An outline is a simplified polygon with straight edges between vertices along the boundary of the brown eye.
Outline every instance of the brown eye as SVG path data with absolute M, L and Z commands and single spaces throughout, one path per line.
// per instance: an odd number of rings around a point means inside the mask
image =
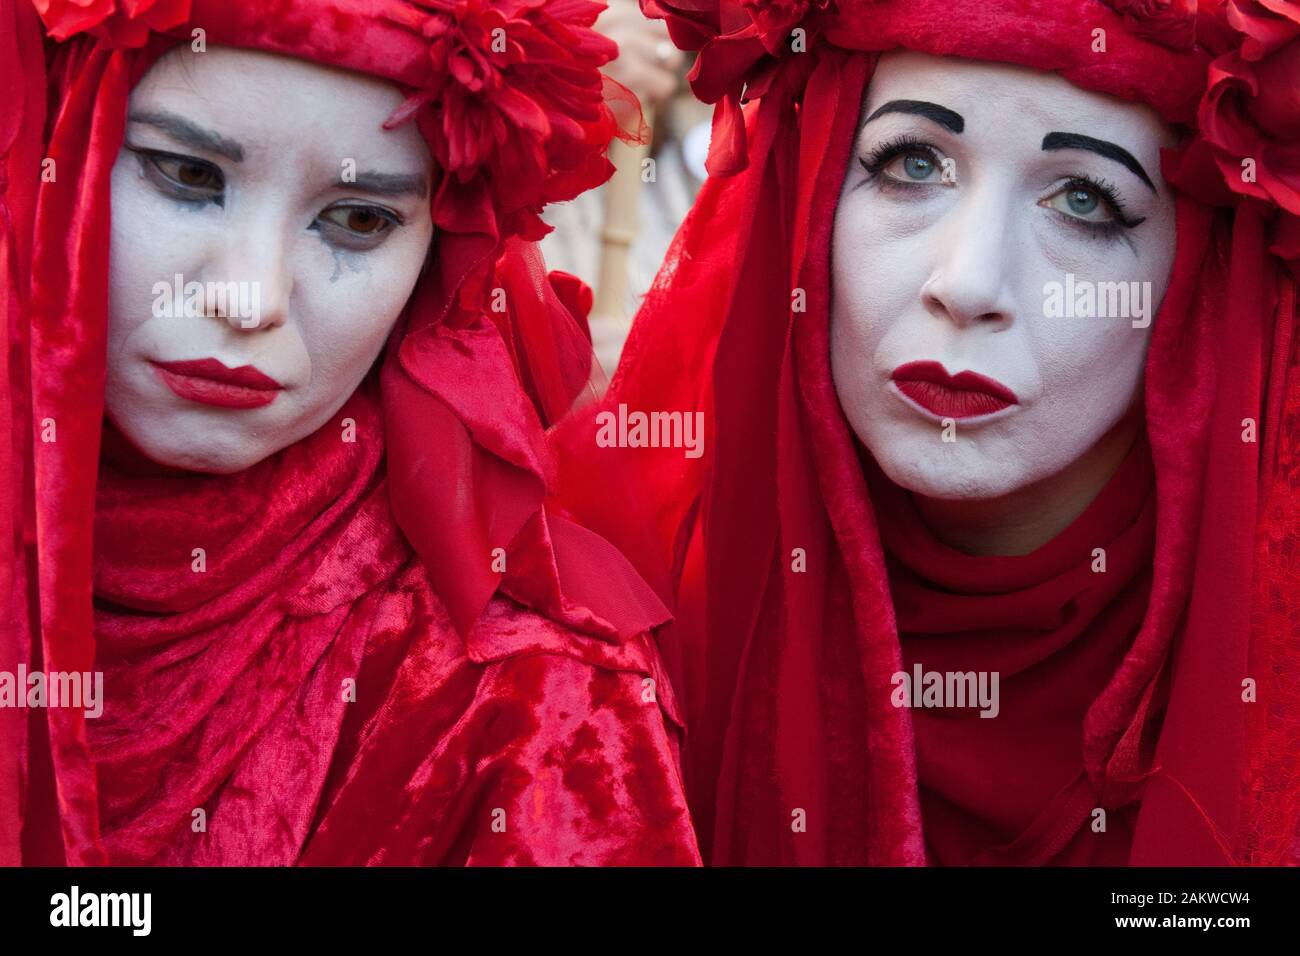
M 193 163 L 179 163 L 176 179 L 187 186 L 200 188 L 213 185 L 212 169 Z
M 163 176 L 180 186 L 195 190 L 221 190 L 224 186 L 224 179 L 220 170 L 211 164 L 193 159 L 163 154 L 155 154 L 150 158 Z
M 372 210 L 352 210 L 348 212 L 346 226 L 359 233 L 368 234 L 380 230 L 387 225 L 387 221 Z
M 369 238 L 378 236 L 396 224 L 394 218 L 375 207 L 369 206 L 342 206 L 327 210 L 320 217 L 356 235 Z

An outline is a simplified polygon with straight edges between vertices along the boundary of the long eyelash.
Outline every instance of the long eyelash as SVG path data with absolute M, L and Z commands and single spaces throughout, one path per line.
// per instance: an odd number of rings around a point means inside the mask
M 927 143 L 909 134 L 900 134 L 894 138 L 881 143 L 871 151 L 869 157 L 860 157 L 860 162 L 871 178 L 876 177 L 886 164 L 895 157 L 906 152 L 918 152 L 926 154 L 935 164 L 939 166 L 939 158 L 935 149 Z
M 1131 230 L 1145 221 L 1145 217 L 1131 218 L 1126 215 L 1126 208 L 1115 186 L 1105 179 L 1096 179 L 1083 175 L 1077 175 L 1070 178 L 1065 185 L 1066 189 L 1080 188 L 1093 190 L 1100 194 L 1114 217 L 1106 222 L 1090 222 L 1062 213 L 1071 223 L 1095 235 L 1110 236 L 1116 235 L 1122 230 Z

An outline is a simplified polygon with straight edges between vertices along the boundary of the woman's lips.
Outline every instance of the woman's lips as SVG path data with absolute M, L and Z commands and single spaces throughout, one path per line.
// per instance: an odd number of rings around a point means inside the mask
M 232 369 L 213 358 L 199 360 L 174 362 L 152 362 L 156 374 L 171 391 L 182 398 L 204 404 L 228 408 L 247 409 L 265 406 L 274 401 L 284 386 L 250 365 Z
M 955 419 L 972 418 L 990 414 L 1019 403 L 1015 393 L 998 381 L 971 371 L 964 371 L 951 376 L 940 363 L 931 361 L 908 362 L 893 371 L 891 378 L 898 390 L 918 405 L 938 416 Z

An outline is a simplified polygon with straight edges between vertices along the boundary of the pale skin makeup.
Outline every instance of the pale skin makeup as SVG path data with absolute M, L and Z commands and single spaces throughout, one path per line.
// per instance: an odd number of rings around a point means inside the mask
M 131 93 L 125 143 L 113 169 L 106 407 L 110 420 L 136 447 L 158 463 L 192 471 L 225 474 L 241 471 L 318 430 L 341 408 L 371 368 L 420 276 L 433 236 L 429 199 L 433 165 L 426 144 L 411 123 L 387 132 L 381 126 L 404 99 L 399 88 L 382 80 L 263 52 L 214 47 L 200 54 L 181 46 L 161 58 Z M 187 315 L 182 296 L 158 293 L 178 286 L 177 275 L 194 292 Z
M 1049 541 L 1081 513 L 1115 472 L 1141 428 L 1142 373 L 1153 322 L 1136 317 L 1138 296 L 1145 293 L 1152 316 L 1165 295 L 1174 259 L 1175 203 L 1160 173 L 1159 149 L 1176 145 L 1176 135 L 1150 108 L 1075 87 L 1061 77 L 1019 67 L 900 51 L 882 55 L 869 85 L 835 218 L 832 245 L 831 364 L 837 395 L 851 426 L 892 481 L 911 491 L 927 524 L 943 542 L 973 554 L 1028 554 Z M 1114 282 L 1147 283 L 1123 312 L 1099 305 L 1095 316 L 1053 314 L 1047 290 Z

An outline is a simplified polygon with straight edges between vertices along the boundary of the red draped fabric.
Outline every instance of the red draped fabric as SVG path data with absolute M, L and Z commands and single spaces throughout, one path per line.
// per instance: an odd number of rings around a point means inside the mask
M 504 597 L 496 598 L 463 638 L 392 518 L 382 461 L 384 429 L 373 378 L 320 431 L 238 475 L 203 477 L 170 472 L 144 460 L 110 430 L 98 493 L 95 568 L 97 664 L 105 673 L 105 713 L 90 723 L 103 841 L 109 861 L 125 864 L 579 864 L 692 862 L 691 837 L 673 754 L 680 719 L 647 634 L 620 644 L 584 638 Z M 205 573 L 191 573 L 195 547 L 216 558 Z M 340 442 L 341 424 L 355 422 L 356 442 Z M 659 685 L 658 702 L 643 699 L 646 678 Z
M 862 454 L 885 551 L 905 673 L 998 673 L 999 679 L 994 707 L 914 708 L 918 785 L 929 860 L 942 864 L 1045 863 L 1121 865 L 1127 862 L 1138 803 L 1131 795 L 1112 809 L 1101 834 L 1090 831 L 1096 800 L 1087 782 L 1079 732 L 1089 709 L 1126 656 L 1149 602 L 1156 518 L 1153 473 L 1148 444 L 1141 434 L 1119 469 L 1085 511 L 1046 545 L 1025 556 L 971 556 L 939 542 L 925 523 L 908 493 L 887 479 L 864 450 Z M 1162 700 L 1150 708 L 1158 716 Z
M 0 666 L 12 672 L 20 664 L 32 666 L 34 658 L 26 556 L 32 543 L 31 459 L 28 402 L 27 326 L 24 320 L 31 252 L 31 223 L 34 218 L 42 156 L 41 141 L 45 117 L 45 89 L 40 24 L 33 8 L 22 4 L 6 4 L 0 11 L 0 62 L 9 67 L 0 71 L 0 102 L 7 106 L 0 110 L 0 267 L 0 355 L 0 393 L 11 398 L 0 404 L 0 575 Z M 0 708 L 0 780 L 15 780 L 26 762 L 28 727 L 19 711 Z M 20 794 L 16 788 L 0 785 L 0 865 L 14 865 L 20 860 Z
M 1193 122 L 1212 59 L 1232 35 L 1215 4 L 1171 6 L 1171 34 L 1124 3 L 866 1 L 829 4 L 654 3 L 646 10 L 667 19 L 680 46 L 703 50 L 692 78 L 702 98 L 718 102 L 709 179 L 635 322 L 605 407 L 705 412 L 705 455 L 690 461 L 677 449 L 596 449 L 592 412 L 569 422 L 562 487 L 585 521 L 612 539 L 675 604 L 676 623 L 661 641 L 686 707 L 688 793 L 706 859 L 721 864 L 1105 863 L 1199 864 L 1300 862 L 1300 770 L 1294 640 L 1300 616 L 1296 513 L 1300 487 L 1295 455 L 1300 369 L 1296 340 L 1294 212 L 1231 192 L 1204 137 L 1162 158 L 1177 199 L 1176 264 L 1153 329 L 1144 378 L 1144 436 L 1083 517 L 1030 559 L 985 560 L 951 554 L 911 523 L 908 494 L 871 475 L 836 398 L 828 358 L 830 229 L 874 52 L 898 47 L 1058 70 L 1079 86 L 1153 104 L 1169 121 Z M 999 719 L 942 716 L 891 705 L 892 675 L 929 660 L 984 671 L 1001 665 L 1006 682 Z M 1097 57 L 1082 23 L 1106 29 L 1108 54 Z M 1107 576 L 1090 574 L 1091 548 L 1109 548 Z M 795 23 L 806 29 L 807 53 L 784 51 Z M 593 497 L 596 484 L 637 489 L 625 498 Z M 806 311 L 791 308 L 793 289 L 805 291 Z
M 520 45 L 495 108 L 449 82 L 437 36 L 474 40 L 479 6 L 292 0 L 260 5 L 208 0 L 101 3 L 38 3 L 56 42 L 48 45 L 51 121 L 43 122 L 45 58 L 30 9 L 18 17 L 20 58 L 3 58 L 4 101 L 3 290 L 10 360 L 3 450 L 5 622 L 31 620 L 31 631 L 5 629 L 1 667 L 105 674 L 103 715 L 57 707 L 1 717 L 0 861 L 39 863 L 386 863 L 687 864 L 699 861 L 677 767 L 681 717 L 648 632 L 667 618 L 661 602 L 610 543 L 570 519 L 551 494 L 555 469 L 545 430 L 586 391 L 591 359 L 580 290 L 569 277 L 547 274 L 533 244 L 543 203 L 571 197 L 609 174 L 603 151 L 614 128 L 598 70 L 613 48 L 590 29 L 598 5 L 502 3 Z M 313 435 L 234 476 L 179 474 L 144 460 L 103 420 L 111 170 L 121 146 L 128 93 L 160 55 L 201 28 L 207 41 L 281 53 L 387 78 L 411 95 L 397 119 L 417 122 L 435 158 L 433 257 L 372 374 L 329 423 Z M 453 108 L 538 110 L 545 115 L 472 163 L 475 145 L 438 122 Z M 50 158 L 58 176 L 40 181 L 41 158 Z M 506 311 L 490 307 L 496 288 L 505 290 Z

